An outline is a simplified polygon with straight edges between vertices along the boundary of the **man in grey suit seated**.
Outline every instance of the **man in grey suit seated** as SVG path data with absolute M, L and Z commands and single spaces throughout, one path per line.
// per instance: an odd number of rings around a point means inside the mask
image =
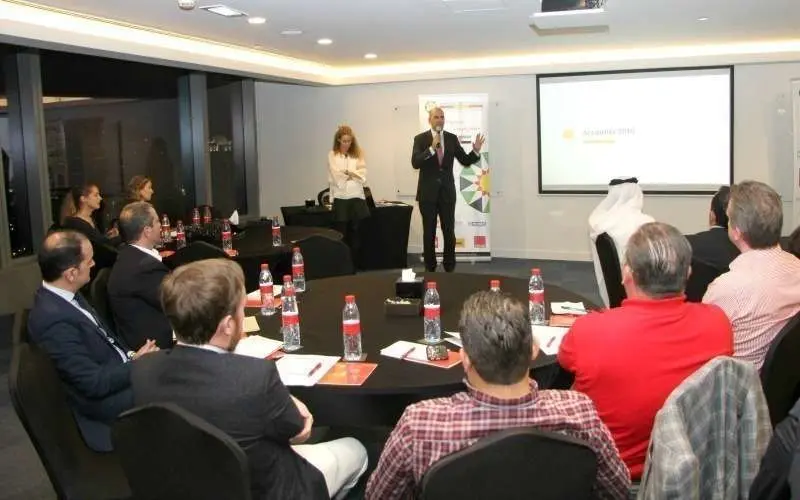
M 367 454 L 363 445 L 351 437 L 312 445 L 302 445 L 309 437 L 314 418 L 304 404 L 292 396 L 282 382 L 273 361 L 238 355 L 231 353 L 242 336 L 246 295 L 242 270 L 237 263 L 224 259 L 211 259 L 179 267 L 163 281 L 161 292 L 162 305 L 179 341 L 172 350 L 161 353 L 133 370 L 131 378 L 135 405 L 172 401 L 211 423 L 235 439 L 248 455 L 253 498 L 325 498 L 345 495 L 356 483 L 367 467 Z

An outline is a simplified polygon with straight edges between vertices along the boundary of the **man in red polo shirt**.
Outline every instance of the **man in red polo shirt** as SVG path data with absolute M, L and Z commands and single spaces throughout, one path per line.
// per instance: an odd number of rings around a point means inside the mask
M 620 307 L 588 315 L 577 320 L 565 337 L 560 347 L 558 361 L 563 368 L 575 374 L 574 389 L 588 395 L 593 401 L 603 422 L 607 425 L 634 481 L 641 477 L 655 415 L 673 390 L 688 376 L 714 357 L 733 355 L 732 325 L 722 310 L 712 305 L 686 302 L 683 292 L 690 272 L 691 248 L 686 238 L 676 228 L 663 223 L 653 222 L 642 225 L 631 237 L 627 247 L 622 270 L 623 284 L 628 297 Z

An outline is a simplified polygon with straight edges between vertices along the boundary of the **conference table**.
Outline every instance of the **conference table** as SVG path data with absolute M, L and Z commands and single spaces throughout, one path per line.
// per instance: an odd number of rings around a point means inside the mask
M 341 356 L 343 349 L 341 318 L 345 295 L 355 295 L 361 318 L 362 346 L 367 362 L 378 363 L 377 368 L 361 386 L 316 385 L 312 387 L 289 387 L 291 393 L 305 402 L 314 415 L 316 425 L 365 427 L 394 425 L 408 404 L 426 399 L 451 395 L 464 389 L 462 364 L 447 369 L 381 356 L 379 351 L 398 340 L 417 341 L 423 336 L 422 316 L 385 316 L 383 299 L 395 297 L 394 285 L 399 272 L 376 272 L 311 281 L 307 285 L 307 291 L 298 295 L 302 349 L 295 354 L 317 354 Z M 425 281 L 436 281 L 441 299 L 442 330 L 457 331 L 461 306 L 465 299 L 475 291 L 489 288 L 489 280 L 495 276 L 454 273 L 425 273 Z M 563 372 L 555 362 L 555 356 L 540 354 L 531 366 L 533 376 L 543 389 L 551 387 Z M 260 328 L 258 334 L 280 341 L 280 312 L 268 317 L 260 315 L 257 308 L 248 308 L 245 314 L 255 316 Z M 500 277 L 502 290 L 527 304 L 528 284 L 526 279 Z M 558 287 L 546 285 L 547 301 L 583 301 L 589 309 L 594 306 L 578 295 Z M 569 380 L 558 384 L 560 389 L 569 387 Z M 458 349 L 449 343 L 445 343 L 452 350 Z
M 366 270 L 395 269 L 407 267 L 407 251 L 411 218 L 413 206 L 400 202 L 381 203 L 370 209 L 370 217 L 362 220 L 359 226 L 360 248 L 354 259 L 357 269 Z M 280 208 L 286 226 L 309 226 L 327 228 L 334 228 L 333 210 L 324 206 L 286 206 Z

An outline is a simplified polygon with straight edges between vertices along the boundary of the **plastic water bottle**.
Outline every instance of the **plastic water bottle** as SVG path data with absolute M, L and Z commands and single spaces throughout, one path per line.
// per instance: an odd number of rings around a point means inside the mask
M 186 238 L 185 229 L 182 221 L 178 220 L 176 224 L 176 249 L 180 249 L 186 247 Z
M 209 206 L 205 206 L 203 212 L 203 225 L 206 226 L 210 225 L 212 221 L 212 215 L 211 210 Z
M 292 266 L 292 277 L 294 288 L 297 293 L 303 293 L 306 289 L 306 283 L 304 271 L 304 261 L 299 247 L 293 247 Z
M 543 325 L 546 323 L 545 316 L 545 308 L 544 285 L 540 270 L 541 269 L 535 268 L 531 270 L 531 277 L 529 281 L 529 308 L 530 320 L 532 325 Z
M 286 352 L 291 352 L 301 348 L 300 337 L 300 322 L 299 311 L 291 276 L 285 274 L 283 282 L 283 288 L 281 298 L 281 328 L 283 340 L 283 345 L 282 349 Z
M 273 279 L 267 263 L 262 263 L 259 278 L 259 286 L 261 301 L 261 315 L 266 316 L 271 316 L 275 314 L 276 310 L 275 310 L 273 286 Z
M 232 241 L 231 228 L 229 220 L 225 219 L 222 226 L 222 249 L 227 252 L 232 250 Z
M 169 218 L 166 213 L 162 215 L 161 222 L 161 231 L 162 243 L 166 244 L 171 241 L 171 231 L 170 222 Z
M 496 279 L 492 279 L 494 280 L 490 280 L 490 291 L 495 292 L 499 292 L 501 291 L 500 286 L 500 280 Z
M 272 243 L 273 247 L 282 245 L 281 228 L 277 216 L 272 217 Z
M 426 292 L 424 296 L 424 341 L 428 343 L 437 343 L 441 341 L 440 299 L 435 282 L 428 282 Z
M 194 229 L 198 229 L 200 226 L 200 214 L 199 210 L 196 206 L 192 211 L 192 225 Z
M 355 295 L 347 295 L 345 298 L 345 304 L 342 315 L 343 327 L 343 337 L 344 353 L 343 357 L 345 361 L 360 361 L 362 356 L 360 317 L 359 311 L 355 301 Z

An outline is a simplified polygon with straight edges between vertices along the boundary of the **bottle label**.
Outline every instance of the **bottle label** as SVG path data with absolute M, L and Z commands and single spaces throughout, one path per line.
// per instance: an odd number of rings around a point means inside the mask
M 231 238 L 231 232 L 229 231 L 224 231 L 226 232 L 222 232 L 222 236 L 223 240 L 227 240 Z
M 544 291 L 537 291 L 535 292 L 530 292 L 529 295 L 529 301 L 536 303 L 544 303 Z
M 424 319 L 436 319 L 440 317 L 440 305 L 424 305 Z
M 261 301 L 262 305 L 267 306 L 273 299 L 273 284 L 267 285 L 261 285 L 260 288 Z
M 360 320 L 348 320 L 343 322 L 343 331 L 344 335 L 351 336 L 359 335 L 361 333 L 360 326 Z
M 299 325 L 299 314 L 296 312 L 282 312 L 282 326 L 287 327 Z
M 292 274 L 293 276 L 297 276 L 303 274 L 304 274 L 304 264 L 292 264 Z
M 275 236 L 280 236 L 280 227 L 278 226 L 273 226 L 272 231 L 272 235 Z
M 185 241 L 185 233 L 183 232 L 178 232 L 176 235 L 177 240 L 180 241 Z
M 199 215 L 193 215 L 192 220 L 193 224 L 198 225 L 200 221 L 200 219 Z

